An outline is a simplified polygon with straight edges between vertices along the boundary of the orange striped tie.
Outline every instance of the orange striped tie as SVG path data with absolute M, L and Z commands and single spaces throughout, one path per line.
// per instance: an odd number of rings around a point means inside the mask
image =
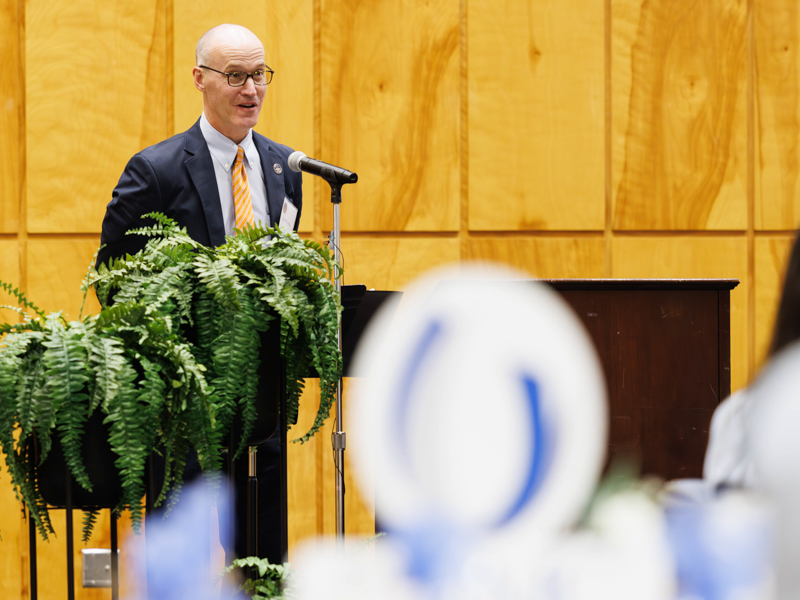
M 243 161 L 243 148 L 238 145 L 237 155 L 234 164 L 232 174 L 233 197 L 235 213 L 235 227 L 242 230 L 246 225 L 250 225 L 254 224 L 254 218 L 250 188 Z

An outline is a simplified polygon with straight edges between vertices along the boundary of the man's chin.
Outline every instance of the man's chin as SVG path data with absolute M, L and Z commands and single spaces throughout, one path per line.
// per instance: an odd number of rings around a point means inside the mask
M 259 112 L 257 111 L 254 113 L 256 114 L 244 115 L 237 120 L 236 125 L 241 128 L 252 129 L 257 124 L 258 120 Z

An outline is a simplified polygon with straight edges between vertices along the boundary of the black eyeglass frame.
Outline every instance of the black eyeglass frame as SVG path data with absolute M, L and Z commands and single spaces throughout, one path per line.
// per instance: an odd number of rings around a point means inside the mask
M 243 87 L 247 82 L 248 78 L 252 78 L 254 85 L 263 86 L 267 86 L 272 80 L 274 73 L 274 71 L 268 67 L 264 69 L 258 69 L 256 72 L 263 71 L 267 77 L 267 81 L 262 84 L 256 83 L 254 77 L 254 73 L 250 74 L 236 71 L 230 72 L 224 72 L 202 65 L 198 65 L 198 67 L 212 71 L 226 76 L 227 82 L 230 87 Z M 245 75 L 245 79 L 240 85 L 233 85 L 230 80 L 231 75 Z

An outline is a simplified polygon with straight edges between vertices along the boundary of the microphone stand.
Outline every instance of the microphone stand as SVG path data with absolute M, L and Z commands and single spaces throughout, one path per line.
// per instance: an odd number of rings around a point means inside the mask
M 346 435 L 343 430 L 342 391 L 342 378 L 340 377 L 337 386 L 335 399 L 336 407 L 334 429 L 332 436 L 332 445 L 334 453 L 336 499 L 335 503 L 336 517 L 336 536 L 338 544 L 343 544 L 345 531 L 345 514 L 344 499 L 345 491 L 344 468 L 344 453 L 346 446 Z M 337 265 L 334 282 L 337 293 L 341 293 L 342 277 L 340 269 L 341 261 L 341 239 L 340 220 L 341 188 L 342 184 L 326 179 L 331 186 L 331 201 L 333 205 L 333 228 L 330 234 L 329 243 L 333 248 Z M 340 316 L 337 336 L 340 353 L 342 350 L 343 338 L 342 325 Z
M 319 176 L 329 183 L 331 190 L 331 201 L 333 205 L 333 228 L 330 234 L 329 243 L 333 248 L 337 265 L 341 264 L 341 242 L 340 219 L 341 189 L 342 185 L 357 182 L 358 178 L 356 173 L 313 159 L 309 159 L 303 152 L 295 151 L 287 159 L 289 167 L 296 172 L 303 171 Z M 343 544 L 345 530 L 344 497 L 345 492 L 344 469 L 344 453 L 346 445 L 346 436 L 343 430 L 342 391 L 342 377 L 339 377 L 335 396 L 336 414 L 332 442 L 334 457 L 336 484 L 336 536 L 339 543 Z M 341 293 L 342 272 L 337 266 L 334 277 L 334 284 L 337 293 Z M 342 352 L 343 342 L 342 322 L 340 316 L 338 324 L 337 339 L 340 353 Z

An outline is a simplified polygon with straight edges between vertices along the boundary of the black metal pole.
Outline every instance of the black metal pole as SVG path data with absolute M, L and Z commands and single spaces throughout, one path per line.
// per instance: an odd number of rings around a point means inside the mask
M 280 458 L 281 471 L 280 474 L 280 500 L 281 522 L 281 543 L 283 558 L 285 562 L 288 558 L 288 474 L 287 421 L 286 387 L 287 387 L 286 368 L 286 363 L 285 358 L 281 356 L 279 372 L 280 382 L 279 407 L 280 447 L 281 447 Z
M 227 456 L 226 458 L 228 475 L 227 486 L 228 512 L 227 519 L 228 535 L 225 543 L 227 547 L 224 548 L 226 556 L 231 558 L 234 556 L 236 531 L 235 527 L 236 521 L 236 513 L 235 466 L 234 456 L 235 450 L 235 438 L 234 427 L 230 426 Z
M 258 556 L 258 483 L 256 466 L 257 456 L 257 450 L 256 446 L 248 446 L 248 469 L 247 492 L 247 525 L 246 546 L 247 556 Z
M 37 546 L 36 535 L 37 535 L 35 523 L 29 511 L 28 512 L 29 538 L 29 549 L 30 557 L 29 561 L 30 575 L 30 600 L 38 600 L 37 560 Z
M 340 543 L 343 543 L 345 532 L 345 472 L 344 455 L 346 447 L 346 434 L 343 428 L 342 383 L 341 377 L 337 385 L 335 404 L 335 416 L 334 429 L 332 433 L 332 443 L 334 454 L 335 476 L 335 484 L 336 536 Z M 337 263 L 341 266 L 341 238 L 340 221 L 341 185 L 329 181 L 331 189 L 331 201 L 333 205 L 333 229 L 331 233 L 331 241 Z M 334 283 L 337 292 L 341 292 L 342 279 L 341 272 L 337 270 Z M 342 328 L 340 317 L 337 335 L 340 352 L 342 349 Z
M 153 513 L 158 492 L 157 485 L 156 463 L 155 452 L 151 452 L 147 460 L 148 465 L 147 482 L 147 486 L 145 496 L 145 514 L 150 515 Z
M 110 509 L 110 547 L 111 554 L 110 558 L 111 574 L 111 596 L 112 600 L 119 600 L 119 566 L 118 543 L 118 538 L 117 517 L 114 510 Z
M 73 523 L 72 475 L 67 470 L 66 477 L 66 532 L 67 572 L 68 600 L 74 600 L 75 594 L 74 585 L 75 587 L 74 576 L 74 564 Z

